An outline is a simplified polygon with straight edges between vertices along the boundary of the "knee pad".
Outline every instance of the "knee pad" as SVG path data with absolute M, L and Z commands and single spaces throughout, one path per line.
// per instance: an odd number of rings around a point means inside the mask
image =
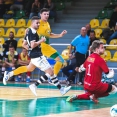
M 64 61 L 64 60 L 60 54 L 59 56 L 60 60 L 58 61 L 61 62 L 63 65 Z
M 116 86 L 112 85 L 112 87 L 115 89 L 113 91 L 109 92 L 109 94 L 113 94 L 117 93 L 117 89 Z

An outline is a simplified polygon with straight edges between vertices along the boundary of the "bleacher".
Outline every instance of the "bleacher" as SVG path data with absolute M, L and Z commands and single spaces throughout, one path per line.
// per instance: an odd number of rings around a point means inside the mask
M 80 28 L 90 22 L 92 29 L 94 29 L 96 33 L 96 37 L 100 39 L 100 35 L 104 28 L 108 27 L 109 20 L 111 13 L 112 15 L 113 9 L 109 7 L 113 5 L 117 2 L 116 0 L 111 0 L 111 2 L 105 1 L 98 0 L 98 1 L 94 3 L 93 0 L 90 0 L 91 4 L 87 3 L 86 2 L 85 0 L 81 1 L 63 0 L 52 0 L 56 3 L 57 7 L 56 9 L 58 14 L 60 18 L 58 23 L 55 23 L 51 17 L 49 21 L 51 25 L 51 27 L 53 32 L 58 33 L 60 33 L 63 29 L 67 29 L 69 33 L 60 39 L 56 39 L 54 40 L 50 39 L 50 43 L 70 43 L 72 39 L 80 33 Z M 22 19 L 18 19 L 18 12 L 16 15 L 13 19 L 0 19 L 0 43 L 2 43 L 3 44 L 6 39 L 7 41 L 8 37 L 9 31 L 13 31 L 15 35 L 15 38 L 18 42 L 18 52 L 22 51 L 21 50 L 21 45 L 24 34 L 24 30 L 28 27 L 30 26 L 30 20 L 28 19 L 23 19 L 26 18 L 22 13 L 24 12 L 19 12 L 19 14 L 23 17 L 19 17 Z M 117 48 L 115 47 L 106 47 L 107 50 L 111 53 L 111 57 L 110 58 L 106 57 L 108 58 L 107 63 L 110 67 L 116 67 L 115 64 L 117 62 L 116 57 L 116 52 Z M 59 51 L 60 54 L 64 49 L 66 49 L 66 46 L 52 46 Z M 39 77 L 40 74 L 38 73 L 39 71 L 37 68 L 33 73 L 33 78 L 35 78 Z M 114 41 L 110 42 L 111 44 L 116 45 L 117 45 L 117 40 L 115 39 Z M 106 42 L 107 41 L 101 38 L 100 40 L 103 40 L 105 44 Z M 103 2 L 101 3 L 99 3 L 99 1 Z M 90 4 L 91 5 L 92 8 L 90 8 Z M 96 6 L 94 5 L 99 4 Z M 95 9 L 97 10 L 92 10 Z

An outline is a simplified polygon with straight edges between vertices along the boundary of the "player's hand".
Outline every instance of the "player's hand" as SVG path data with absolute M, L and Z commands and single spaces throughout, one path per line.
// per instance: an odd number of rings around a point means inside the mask
M 109 78 L 113 78 L 114 76 L 114 70 L 112 69 L 110 69 L 108 74 L 106 74 L 106 77 Z
M 65 30 L 63 30 L 60 35 L 61 35 L 62 38 L 66 33 L 67 35 L 67 31 Z
M 46 39 L 43 35 L 41 38 L 42 43 L 43 42 L 47 41 L 46 40 Z

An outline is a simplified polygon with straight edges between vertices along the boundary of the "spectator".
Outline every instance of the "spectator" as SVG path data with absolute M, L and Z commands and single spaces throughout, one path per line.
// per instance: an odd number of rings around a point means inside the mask
M 16 51 L 17 47 L 17 42 L 14 38 L 14 33 L 11 31 L 9 35 L 9 39 L 5 41 L 4 45 L 3 43 L 4 53 L 6 53 L 9 49 L 9 45 L 12 45 Z
M 86 27 L 88 37 L 90 35 L 91 27 L 91 26 L 92 25 L 88 24 L 84 27 Z
M 16 52 L 14 48 L 12 45 L 9 45 L 9 51 L 5 53 L 5 60 L 2 66 L 2 73 L 3 71 L 3 74 L 6 69 L 6 67 L 10 67 L 12 71 L 13 70 L 16 68 L 18 56 L 17 50 Z
M 95 35 L 95 31 L 91 30 L 93 31 L 90 31 L 89 38 L 90 38 L 90 42 L 89 46 L 91 46 L 93 41 L 98 40 L 100 39 L 97 39 Z
M 89 46 L 90 41 L 88 35 L 87 37 L 87 32 L 86 27 L 82 27 L 81 30 L 81 34 L 76 37 L 75 38 L 71 43 L 71 46 L 69 50 L 69 56 L 71 57 L 72 56 L 71 52 L 72 48 L 72 46 L 75 46 L 76 50 L 75 56 L 76 58 L 76 67 L 74 71 L 72 73 L 68 79 L 68 85 L 71 85 L 71 82 L 69 81 L 71 81 L 73 76 L 75 75 L 73 74 L 76 74 L 81 64 L 83 64 L 86 58 L 87 51 Z M 85 73 L 79 75 L 80 80 L 81 78 L 82 80 L 82 78 L 84 74 Z M 84 83 L 83 82 L 79 82 L 80 85 Z
M 113 30 L 108 27 L 109 28 L 105 28 L 101 34 L 99 35 L 107 41 L 109 38 L 114 32 Z
M 12 5 L 14 0 L 4 0 L 5 6 L 5 7 L 7 11 L 10 10 L 11 5 Z
M 95 31 L 93 30 L 91 30 L 89 36 L 90 40 L 89 49 L 87 53 L 87 57 L 92 53 L 90 49 L 91 45 L 92 45 L 93 41 L 98 40 L 100 39 L 97 39 L 95 35 Z
M 5 3 L 4 5 L 3 0 L 0 0 L 0 18 L 3 18 L 3 16 L 5 13 Z
M 39 0 L 35 0 L 33 4 L 32 5 L 31 13 L 30 14 L 29 18 L 30 20 L 33 16 L 37 16 L 40 17 L 40 9 L 41 9 Z
M 23 10 L 23 0 L 14 0 L 14 4 L 12 6 L 11 4 L 10 10 L 14 11 L 17 10 Z
M 30 62 L 30 58 L 29 58 L 27 50 L 24 48 L 23 48 L 21 53 L 19 54 L 18 59 L 18 65 L 21 66 L 27 66 Z M 27 74 L 26 81 L 26 82 L 30 82 L 30 78 L 31 74 L 30 72 L 25 73 Z M 21 75 L 17 75 L 19 76 L 14 80 L 18 82 L 19 81 L 21 81 Z
M 107 44 L 109 44 L 111 40 L 117 38 L 117 24 L 115 27 L 115 32 L 111 35 L 107 41 Z
M 109 25 L 110 28 L 114 28 L 117 22 L 117 7 L 116 5 L 115 10 L 112 14 L 110 18 Z
M 48 1 L 44 4 L 44 8 L 48 8 L 50 10 L 49 17 L 54 17 L 55 21 L 57 21 L 57 17 L 55 4 L 50 0 L 46 0 Z
M 70 70 L 74 70 L 76 66 L 76 62 L 75 53 L 75 49 L 72 53 L 72 56 L 70 56 L 70 60 L 69 65 L 65 66 L 67 67 L 62 68 L 62 72 L 67 76 L 67 79 L 70 75 L 69 69 Z M 69 82 L 73 82 L 75 79 L 75 74 L 72 79 L 73 80 Z

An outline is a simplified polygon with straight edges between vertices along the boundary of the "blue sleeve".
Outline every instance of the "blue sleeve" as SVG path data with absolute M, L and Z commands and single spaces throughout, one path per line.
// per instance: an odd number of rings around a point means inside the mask
M 71 43 L 72 46 L 76 46 L 77 45 L 79 41 L 79 37 L 78 36 L 74 38 Z

